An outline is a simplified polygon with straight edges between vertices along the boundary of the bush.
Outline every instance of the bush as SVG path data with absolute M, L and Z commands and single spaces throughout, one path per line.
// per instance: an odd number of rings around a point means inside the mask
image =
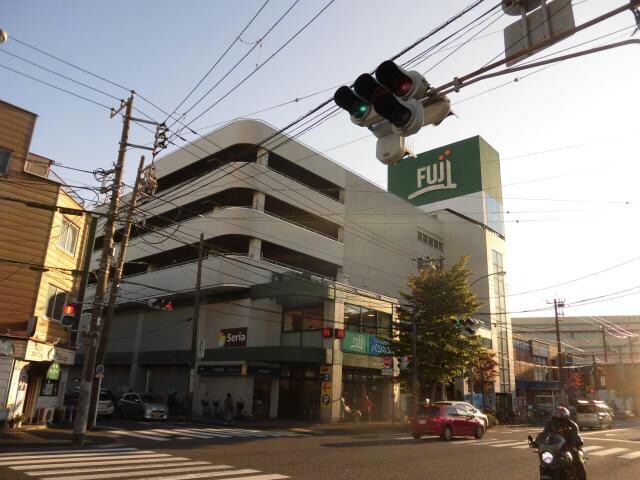
M 493 414 L 487 413 L 488 423 L 488 428 L 490 428 L 492 427 L 500 424 L 498 420 Z

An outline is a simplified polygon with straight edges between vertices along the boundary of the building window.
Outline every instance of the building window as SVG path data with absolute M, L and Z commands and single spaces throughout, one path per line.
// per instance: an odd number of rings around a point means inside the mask
M 41 387 L 40 396 L 52 396 L 54 397 L 58 395 L 59 380 L 53 380 L 45 378 L 41 383 Z
M 61 319 L 63 306 L 67 303 L 68 299 L 68 294 L 64 291 L 56 286 L 50 285 L 48 291 L 48 299 L 46 311 L 46 316 L 51 320 L 55 320 L 59 321 Z
M 324 305 L 319 305 L 317 306 L 313 306 L 301 308 L 284 307 L 283 312 L 283 323 L 282 332 L 298 332 L 303 331 L 318 330 L 322 329 L 324 322 Z
M 350 331 L 361 332 L 361 307 L 348 304 L 345 304 L 344 309 L 344 321 L 345 329 Z
M 0 149 L 0 175 L 7 175 L 9 170 L 9 166 L 12 152 L 8 150 L 1 148 Z
M 392 337 L 392 315 L 388 313 L 364 307 L 349 304 L 345 304 L 344 311 L 344 319 L 345 329 L 350 331 L 363 333 L 379 337 L 388 339 Z
M 57 244 L 59 248 L 61 248 L 70 254 L 75 255 L 76 247 L 79 233 L 79 229 L 72 223 L 65 218 L 63 218 L 62 221 L 60 233 Z
M 440 251 L 444 251 L 444 244 L 440 241 L 433 238 L 424 232 L 418 231 L 418 241 L 435 249 Z
M 547 358 L 534 356 L 533 359 L 536 366 L 534 370 L 534 381 L 547 381 L 547 371 L 548 369 Z

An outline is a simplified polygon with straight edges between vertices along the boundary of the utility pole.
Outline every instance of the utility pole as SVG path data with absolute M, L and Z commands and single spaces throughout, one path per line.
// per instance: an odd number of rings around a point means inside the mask
M 602 328 L 601 326 L 603 344 L 604 352 L 604 360 L 606 364 L 608 361 L 608 348 L 606 338 L 605 328 L 603 324 Z
M 97 275 L 98 277 L 92 310 L 88 341 L 86 345 L 82 376 L 72 439 L 73 446 L 84 446 L 89 410 L 89 405 L 96 364 L 96 352 L 98 340 L 98 330 L 101 324 L 104 302 L 109 276 L 109 271 L 113 254 L 113 239 L 115 231 L 115 222 L 119 204 L 121 187 L 124 170 L 124 166 L 133 102 L 133 91 L 128 100 L 122 104 L 118 111 L 112 111 L 111 118 L 124 108 L 125 112 L 118 156 L 115 168 L 115 172 L 107 218 L 104 229 L 104 243 Z
M 201 297 L 202 266 L 204 255 L 204 233 L 200 233 L 200 237 L 198 257 L 197 272 L 194 299 L 194 305 L 192 317 L 192 342 L 191 349 L 192 356 L 189 383 L 189 390 L 190 406 L 188 410 L 188 414 L 189 419 L 193 419 L 195 381 L 197 373 L 198 347 L 198 332 L 199 316 Z
M 594 399 L 598 398 L 597 390 L 598 392 L 598 378 L 597 365 L 596 360 L 595 353 L 592 353 L 592 363 L 593 375 L 594 395 Z
M 135 209 L 140 190 L 142 186 L 142 180 L 145 157 L 142 155 L 139 165 L 125 222 L 124 229 L 120 243 L 120 249 L 118 259 L 115 267 L 107 304 L 104 315 L 104 319 L 97 352 L 97 365 L 105 365 L 106 349 L 110 334 L 114 313 L 116 303 L 118 295 L 124 267 L 128 243 L 133 223 Z M 97 413 L 97 406 L 99 399 L 99 382 L 93 382 L 90 405 L 88 425 L 89 430 L 95 428 Z
M 417 327 L 417 303 L 414 292 L 412 304 L 412 381 L 412 414 L 417 414 L 419 403 L 419 391 L 418 368 L 417 341 L 418 334 Z M 423 260 L 422 256 L 417 258 L 418 273 L 420 274 L 423 266 Z
M 560 336 L 559 318 L 558 309 L 564 307 L 564 300 L 559 300 L 554 298 L 554 305 L 555 321 L 556 335 L 558 354 L 558 368 L 559 376 L 558 376 L 560 387 L 560 399 L 562 403 L 566 403 L 566 393 L 564 381 L 564 372 L 563 370 L 564 366 L 562 350 L 562 346 Z

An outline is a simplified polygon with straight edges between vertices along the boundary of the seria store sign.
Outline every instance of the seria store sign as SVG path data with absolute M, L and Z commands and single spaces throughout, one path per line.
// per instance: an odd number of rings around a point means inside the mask
M 240 327 L 242 328 L 222 329 L 220 330 L 219 341 L 219 347 L 245 347 L 247 343 L 247 327 Z

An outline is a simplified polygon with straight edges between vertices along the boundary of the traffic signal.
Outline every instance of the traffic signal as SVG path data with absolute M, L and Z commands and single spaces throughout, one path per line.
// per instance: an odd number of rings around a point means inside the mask
M 172 312 L 173 310 L 173 302 L 170 300 L 161 299 L 157 298 L 149 299 L 147 303 L 150 308 L 160 310 Z
M 352 123 L 369 128 L 378 139 L 375 156 L 384 164 L 391 165 L 398 163 L 408 152 L 405 146 L 405 137 L 415 134 L 425 125 L 438 124 L 451 113 L 449 100 L 433 91 L 423 76 L 415 71 L 408 71 L 389 60 L 381 63 L 375 71 L 375 77 L 368 73 L 364 73 L 357 78 L 353 85 L 353 90 L 345 86 L 340 87 L 334 94 L 334 101 L 340 107 L 349 112 Z
M 462 322 L 464 326 L 464 331 L 467 333 L 471 335 L 475 335 L 478 324 L 478 321 L 472 318 L 467 318 Z
M 65 304 L 63 307 L 60 322 L 63 327 L 70 327 L 74 324 L 77 309 L 78 305 L 74 303 L 69 304 Z

